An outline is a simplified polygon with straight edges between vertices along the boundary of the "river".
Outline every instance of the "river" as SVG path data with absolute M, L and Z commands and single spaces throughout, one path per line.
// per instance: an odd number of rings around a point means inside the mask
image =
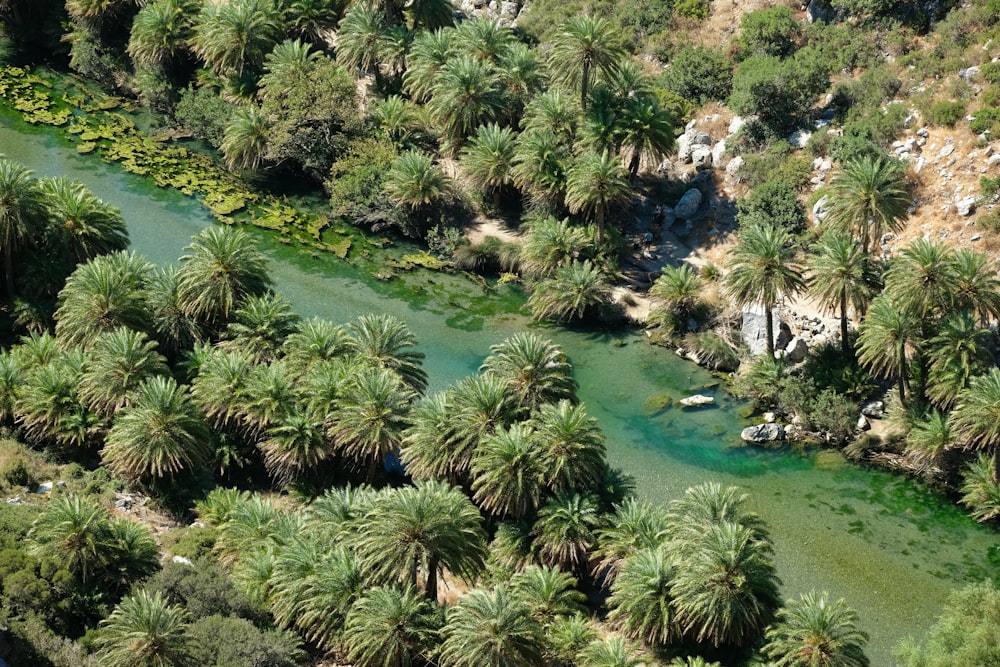
M 518 308 L 524 299 L 510 286 L 489 295 L 464 278 L 419 271 L 383 284 L 347 263 L 282 244 L 264 231 L 250 230 L 272 260 L 271 269 L 277 287 L 302 315 L 346 321 L 366 312 L 390 312 L 406 321 L 419 338 L 433 392 L 476 370 L 492 345 L 529 326 L 563 346 L 574 364 L 583 402 L 605 431 L 610 462 L 635 477 L 638 495 L 662 504 L 680 495 L 686 487 L 708 480 L 740 486 L 750 494 L 751 505 L 769 524 L 775 544 L 777 565 L 786 598 L 815 588 L 845 599 L 860 614 L 862 627 L 872 636 L 867 651 L 875 667 L 892 665 L 891 648 L 905 636 L 923 637 L 951 589 L 998 573 L 989 556 L 996 557 L 1000 540 L 945 501 L 911 480 L 847 464 L 838 454 L 745 448 L 739 445 L 739 406 L 714 385 L 712 376 L 665 350 L 647 345 L 641 333 L 549 328 L 530 324 Z M 175 262 L 192 235 L 213 222 L 200 204 L 178 193 L 158 189 L 148 181 L 101 162 L 97 157 L 79 155 L 52 130 L 31 127 L 12 118 L 0 118 L 0 152 L 28 166 L 39 176 L 69 176 L 83 182 L 99 197 L 121 209 L 128 224 L 133 248 L 158 264 Z M 715 395 L 719 407 L 690 412 L 673 407 L 658 410 L 658 397 L 666 395 L 675 400 L 693 392 Z

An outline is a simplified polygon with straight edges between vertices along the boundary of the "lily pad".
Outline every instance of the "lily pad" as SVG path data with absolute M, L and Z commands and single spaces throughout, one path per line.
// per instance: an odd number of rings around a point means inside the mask
M 81 154 L 85 154 L 93 152 L 97 148 L 97 144 L 93 142 L 85 142 L 80 144 L 76 146 L 76 151 Z

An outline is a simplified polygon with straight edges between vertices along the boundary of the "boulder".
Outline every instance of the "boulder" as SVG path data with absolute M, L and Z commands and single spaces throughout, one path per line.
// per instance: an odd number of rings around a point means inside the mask
M 725 168 L 726 174 L 734 178 L 738 177 L 741 169 L 745 162 L 744 158 L 741 156 L 736 156 L 727 163 Z
M 794 337 L 788 344 L 785 349 L 785 359 L 792 363 L 798 363 L 804 360 L 808 351 L 808 347 L 805 341 L 800 337 Z
M 861 407 L 860 411 L 862 415 L 870 419 L 881 419 L 884 415 L 884 402 L 880 400 L 866 401 Z
M 713 166 L 720 167 L 724 166 L 724 161 L 726 153 L 727 147 L 726 141 L 723 139 L 718 142 L 712 147 L 711 152 L 712 162 Z
M 684 163 L 690 163 L 693 149 L 697 146 L 711 146 L 711 139 L 707 133 L 690 128 L 685 131 L 677 140 L 677 145 L 678 149 L 677 154 L 679 160 Z
M 774 423 L 776 420 L 776 414 L 771 411 L 763 413 L 763 418 L 766 423 Z
M 691 162 L 695 169 L 700 171 L 711 168 L 713 164 L 713 154 L 711 148 L 704 146 L 697 146 L 691 149 Z
M 829 212 L 827 208 L 828 198 L 825 194 L 813 204 L 812 211 L 813 224 L 816 226 L 820 225 L 827 216 Z
M 752 356 L 758 356 L 766 352 L 766 321 L 763 307 L 757 305 L 744 310 L 742 314 L 743 324 L 742 322 L 741 336 L 748 347 Z M 780 333 L 780 321 L 776 309 L 772 314 L 775 331 Z
M 785 431 L 783 425 L 772 423 L 765 423 L 748 427 L 743 429 L 741 433 L 741 439 L 746 442 L 758 444 L 784 440 L 785 436 Z
M 818 21 L 824 23 L 830 23 L 836 18 L 836 12 L 830 4 L 828 0 L 810 0 L 806 8 L 806 18 L 809 23 L 813 23 Z
M 697 407 L 714 404 L 715 400 L 714 397 L 697 394 L 679 400 L 678 403 L 684 407 Z
M 960 69 L 958 72 L 958 77 L 966 82 L 971 83 L 974 79 L 980 72 L 980 68 L 977 66 L 971 66 L 964 69 Z
M 976 197 L 966 197 L 956 203 L 956 210 L 959 216 L 967 217 L 975 211 Z
M 856 425 L 857 430 L 862 431 L 870 430 L 871 426 L 867 418 L 863 415 L 859 415 Z
M 779 320 L 775 322 L 775 350 L 786 350 L 793 338 L 790 328 L 788 324 Z
M 949 156 L 954 152 L 955 148 L 954 144 L 949 143 L 944 146 L 939 150 L 938 154 L 939 158 L 943 158 Z
M 735 135 L 741 129 L 745 126 L 746 120 L 739 116 L 734 116 L 731 120 L 728 127 L 728 135 Z
M 697 188 L 691 188 L 683 195 L 674 208 L 675 220 L 688 220 L 694 217 L 697 212 L 702 200 L 702 194 Z
M 787 137 L 788 142 L 793 146 L 797 148 L 804 148 L 806 145 L 812 133 L 804 130 L 797 130 Z
M 194 563 L 189 559 L 182 556 L 176 555 L 170 560 L 174 563 L 181 564 L 194 567 Z

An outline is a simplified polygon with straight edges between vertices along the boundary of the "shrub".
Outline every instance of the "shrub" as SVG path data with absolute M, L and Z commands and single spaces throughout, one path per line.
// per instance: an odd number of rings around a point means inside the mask
M 794 188 L 784 181 L 768 181 L 753 189 L 749 195 L 737 203 L 737 219 L 741 226 L 756 224 L 769 224 L 781 226 L 791 231 L 799 231 L 806 219 L 805 210 Z
M 823 61 L 821 55 L 813 49 L 801 49 L 795 57 L 783 61 L 775 56 L 764 55 L 750 57 L 740 64 L 733 79 L 733 89 L 729 99 L 729 106 L 740 116 L 757 116 L 765 127 L 776 133 L 780 133 L 794 126 L 797 117 L 812 108 L 816 96 L 828 86 L 828 64 Z
M 848 440 L 855 431 L 858 414 L 857 406 L 844 396 L 831 389 L 823 389 L 816 397 L 811 404 L 806 417 L 811 424 L 814 430 L 824 433 L 829 442 L 840 444 Z
M 979 74 L 983 79 L 989 83 L 994 84 L 1000 83 L 1000 62 L 988 62 L 981 65 Z
M 675 0 L 674 6 L 674 10 L 677 15 L 685 18 L 697 20 L 705 20 L 708 16 L 710 7 L 709 0 Z
M 193 620 L 215 615 L 234 616 L 260 621 L 266 618 L 266 612 L 250 603 L 234 586 L 228 575 L 213 560 L 199 560 L 193 567 L 185 564 L 169 562 L 145 584 L 145 590 L 152 595 L 158 592 L 171 604 L 179 604 L 187 610 Z
M 739 366 L 739 358 L 735 351 L 721 335 L 713 330 L 699 332 L 691 332 L 684 337 L 684 346 L 687 351 L 698 358 L 698 363 L 716 371 L 729 372 L 735 371 Z
M 977 135 L 986 132 L 992 132 L 993 128 L 1000 120 L 1000 108 L 991 107 L 987 107 L 979 110 L 974 113 L 974 119 L 970 123 L 970 130 Z
M 174 109 L 174 119 L 198 138 L 202 139 L 216 148 L 221 146 L 226 128 L 232 118 L 235 106 L 224 100 L 213 89 L 189 87 L 180 93 L 180 98 Z
M 737 42 L 741 50 L 746 56 L 763 55 L 782 57 L 790 55 L 795 49 L 796 41 L 800 35 L 800 24 L 789 6 L 777 6 L 766 9 L 752 11 L 743 15 L 740 26 L 740 32 Z
M 927 111 L 926 118 L 929 123 L 940 126 L 948 127 L 952 127 L 960 120 L 964 117 L 966 108 L 964 102 L 957 100 L 944 100 L 933 103 Z
M 674 56 L 664 77 L 667 89 L 685 98 L 695 100 L 702 104 L 711 100 L 725 100 L 731 92 L 733 75 L 731 64 L 723 53 L 703 46 L 685 46 Z
M 870 38 L 871 34 L 844 23 L 825 23 L 818 21 L 808 25 L 805 32 L 807 44 L 817 47 L 830 63 L 832 71 L 850 72 L 861 69 L 867 70 L 877 67 L 882 60 L 875 41 Z
M 214 615 L 196 620 L 185 629 L 190 664 L 210 667 L 296 667 L 304 656 L 299 639 L 292 633 L 275 629 L 263 630 L 244 619 Z

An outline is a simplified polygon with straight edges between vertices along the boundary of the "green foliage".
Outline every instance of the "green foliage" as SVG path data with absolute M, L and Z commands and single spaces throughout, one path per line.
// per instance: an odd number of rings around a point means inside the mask
M 960 100 L 942 100 L 933 103 L 927 111 L 925 115 L 927 121 L 932 124 L 945 127 L 952 127 L 965 116 L 966 104 Z
M 804 30 L 807 44 L 818 48 L 831 63 L 831 70 L 835 72 L 852 72 L 863 69 L 862 77 L 878 67 L 882 62 L 881 55 L 874 41 L 869 38 L 869 34 L 847 23 L 842 22 L 826 23 L 822 21 L 815 21 Z
M 767 181 L 753 189 L 748 196 L 737 202 L 737 221 L 742 226 L 761 224 L 773 224 L 794 232 L 800 231 L 806 220 L 805 209 L 795 190 L 784 181 Z
M 246 619 L 214 615 L 195 620 L 186 627 L 184 632 L 186 651 L 191 664 L 207 667 L 295 667 L 301 664 L 304 654 L 301 648 L 301 640 L 290 632 L 274 629 L 261 629 Z
M 688 45 L 681 48 L 670 61 L 669 67 L 663 77 L 666 88 L 684 98 L 703 104 L 711 100 L 725 100 L 731 92 L 733 76 L 732 65 L 722 52 L 702 46 L 692 46 Z
M 780 5 L 766 9 L 756 10 L 743 14 L 740 25 L 740 34 L 736 41 L 744 57 L 755 56 L 769 56 L 786 57 L 792 54 L 796 46 L 796 42 L 800 35 L 800 23 L 796 18 L 792 9 L 787 6 Z
M 743 116 L 758 116 L 765 130 L 772 132 L 781 132 L 793 126 L 798 115 L 812 107 L 815 97 L 828 86 L 828 64 L 817 51 L 807 47 L 799 50 L 794 57 L 783 60 L 776 56 L 768 55 L 755 55 L 748 58 L 739 65 L 733 79 L 733 89 L 728 102 L 734 112 Z
M 235 105 L 223 99 L 216 91 L 208 87 L 189 87 L 180 92 L 179 99 L 173 110 L 175 120 L 195 135 L 217 148 L 222 145 L 225 129 L 232 117 Z
M 895 649 L 895 657 L 903 667 L 977 667 L 1000 664 L 1000 594 L 992 583 L 986 582 L 967 586 L 951 594 L 941 615 L 930 630 L 922 646 L 912 639 L 904 642 Z
M 991 106 L 979 109 L 972 114 L 973 118 L 969 126 L 971 131 L 975 134 L 989 133 L 993 134 L 997 123 L 1000 122 L 1000 108 Z
M 397 156 L 397 151 L 391 143 L 371 138 L 363 138 L 351 142 L 346 150 L 331 166 L 329 178 L 325 184 L 335 214 L 351 221 L 373 221 L 385 218 L 392 219 L 396 209 L 383 194 L 383 185 L 386 173 Z

